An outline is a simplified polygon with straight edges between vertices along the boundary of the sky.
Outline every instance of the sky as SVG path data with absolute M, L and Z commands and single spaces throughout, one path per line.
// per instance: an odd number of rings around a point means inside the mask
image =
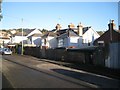
M 92 26 L 92 28 L 96 31 L 106 31 L 107 28 L 108 30 L 108 24 L 111 18 L 115 23 L 116 24 L 116 28 L 118 28 L 118 2 L 3 2 L 2 5 L 2 12 L 3 18 L 0 23 L 0 29 L 9 29 L 25 28 L 35 28 L 44 29 L 42 28 L 49 30 L 55 29 L 56 24 L 59 23 L 60 23 L 63 29 L 68 27 L 69 24 L 72 23 L 77 27 L 77 26 L 80 22 L 84 25 L 82 26 Z M 23 18 L 23 22 L 22 20 Z

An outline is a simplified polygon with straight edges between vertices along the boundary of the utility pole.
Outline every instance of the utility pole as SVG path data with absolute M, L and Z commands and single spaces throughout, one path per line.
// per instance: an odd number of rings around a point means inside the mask
M 21 55 L 23 55 L 23 18 L 21 19 L 22 23 L 22 47 L 21 50 L 22 48 L 21 52 L 22 50 Z

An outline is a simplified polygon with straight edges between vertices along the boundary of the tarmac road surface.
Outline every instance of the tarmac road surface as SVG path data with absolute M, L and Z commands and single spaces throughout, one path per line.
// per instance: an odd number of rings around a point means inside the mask
M 3 66 L 2 70 L 4 75 L 9 81 L 12 86 L 12 87 L 17 88 L 119 88 L 119 80 L 116 80 L 111 78 L 105 77 L 99 75 L 91 74 L 93 73 L 88 73 L 84 71 L 78 70 L 73 69 L 47 62 L 41 61 L 36 58 L 29 56 L 11 55 L 4 55 L 3 57 L 2 66 Z

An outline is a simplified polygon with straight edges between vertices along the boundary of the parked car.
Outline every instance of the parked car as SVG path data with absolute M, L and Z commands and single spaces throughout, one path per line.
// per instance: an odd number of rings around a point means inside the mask
M 1 48 L 0 51 L 1 54 L 4 55 L 2 54 L 7 55 L 11 55 L 12 53 L 12 51 L 8 48 Z

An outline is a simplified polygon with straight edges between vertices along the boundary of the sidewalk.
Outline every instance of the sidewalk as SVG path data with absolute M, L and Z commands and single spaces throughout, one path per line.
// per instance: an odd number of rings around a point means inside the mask
M 93 73 L 103 75 L 111 78 L 120 79 L 120 70 L 117 70 L 104 67 L 97 66 L 84 64 L 72 63 L 65 62 L 52 60 L 44 59 L 40 59 L 40 60 L 48 62 L 59 65 L 65 66 L 70 68 L 79 69 L 77 70 L 82 70 Z
M 120 81 L 120 68 L 119 70 L 117 69 L 118 70 L 107 68 L 108 67 L 103 67 L 86 64 L 75 63 L 71 63 L 62 61 L 58 61 L 46 59 L 43 59 L 31 56 L 27 55 L 23 55 L 23 57 L 30 57 L 36 60 L 44 61 L 47 62 L 55 64 L 62 66 L 63 66 L 75 69 L 86 71 L 88 72 L 97 74 L 105 76 L 116 79 L 119 79 Z

